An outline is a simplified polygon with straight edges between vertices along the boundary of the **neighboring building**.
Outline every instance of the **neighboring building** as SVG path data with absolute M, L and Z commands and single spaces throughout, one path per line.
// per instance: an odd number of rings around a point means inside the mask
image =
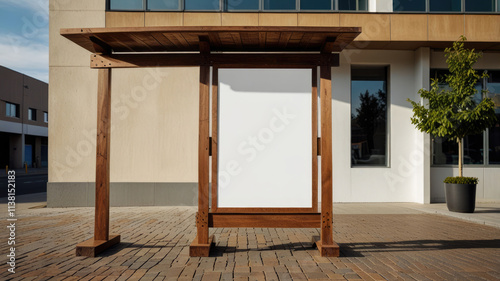
M 417 90 L 430 87 L 430 79 L 446 70 L 443 50 L 464 34 L 468 39 L 467 45 L 485 53 L 476 66 L 490 74 L 477 85 L 478 90 L 488 89 L 497 107 L 496 112 L 500 117 L 500 0 L 301 0 L 247 0 L 233 1 L 175 0 L 171 1 L 137 0 L 122 1 L 118 0 L 62 1 L 50 0 L 50 100 L 51 114 L 48 198 L 48 206 L 89 206 L 94 202 L 97 70 L 90 70 L 90 53 L 60 35 L 60 28 L 102 27 L 189 26 L 362 26 L 362 34 L 340 54 L 340 67 L 332 68 L 333 154 L 333 185 L 335 202 L 444 202 L 443 178 L 457 173 L 457 145 L 419 132 L 409 123 L 412 112 L 408 99 L 418 100 Z M 198 68 L 151 69 L 114 69 L 112 86 L 111 205 L 196 205 L 198 134 Z M 500 200 L 500 123 L 480 135 L 468 137 L 465 141 L 466 164 L 464 174 L 480 178 L 477 193 L 477 201 Z
M 7 166 L 11 169 L 20 168 L 24 167 L 24 162 L 30 167 L 48 167 L 48 84 L 4 67 L 0 66 L 0 163 L 1 167 Z

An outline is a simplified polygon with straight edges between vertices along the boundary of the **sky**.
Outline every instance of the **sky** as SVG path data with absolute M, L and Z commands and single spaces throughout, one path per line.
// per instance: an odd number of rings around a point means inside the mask
M 48 0 L 0 0 L 0 65 L 48 83 L 49 79 L 48 69 L 49 47 L 49 7 Z

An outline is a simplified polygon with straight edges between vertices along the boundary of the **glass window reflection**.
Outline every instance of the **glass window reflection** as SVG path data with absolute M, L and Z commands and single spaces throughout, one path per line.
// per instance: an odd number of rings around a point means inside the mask
M 351 71 L 351 162 L 352 166 L 387 166 L 387 99 L 387 67 L 363 67 L 353 66 Z
M 429 3 L 430 7 L 429 8 L 430 11 L 439 12 L 460 12 L 461 10 L 461 0 L 430 0 Z
M 330 0 L 304 0 L 300 1 L 300 9 L 303 10 L 331 10 L 332 8 L 332 1 Z
M 208 10 L 220 10 L 220 1 L 218 0 L 185 0 L 185 10 L 201 10 L 199 11 Z
M 179 8 L 179 0 L 148 0 L 147 3 L 147 9 L 150 10 L 178 10 Z
M 402 11 L 421 12 L 426 11 L 425 2 L 427 1 L 423 0 L 394 0 L 393 3 L 393 10 L 396 11 Z
M 113 10 L 142 10 L 144 9 L 143 4 L 143 0 L 110 0 L 110 9 Z
M 264 9 L 267 10 L 295 10 L 296 8 L 296 1 L 294 0 L 265 0 L 264 3 Z
M 229 10 L 259 10 L 260 6 L 259 4 L 260 0 L 226 0 L 226 9 Z
M 495 1 L 493 0 L 465 0 L 465 11 L 468 12 L 490 12 L 495 11 Z
M 495 112 L 498 120 L 496 124 L 488 130 L 489 138 L 489 148 L 488 146 L 489 154 L 489 164 L 500 164 L 500 71 L 489 71 L 489 77 L 487 81 L 488 97 L 492 99 L 495 105 Z

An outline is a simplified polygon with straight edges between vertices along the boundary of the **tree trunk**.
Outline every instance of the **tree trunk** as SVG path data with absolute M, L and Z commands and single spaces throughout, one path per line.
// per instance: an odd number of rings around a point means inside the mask
M 459 149 L 458 156 L 458 162 L 459 176 L 462 177 L 463 175 L 463 148 L 462 144 L 463 140 L 464 139 L 460 138 L 457 140 Z

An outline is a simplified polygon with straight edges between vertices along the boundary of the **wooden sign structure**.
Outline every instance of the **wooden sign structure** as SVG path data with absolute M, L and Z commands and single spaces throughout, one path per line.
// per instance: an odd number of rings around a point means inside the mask
M 214 239 L 209 234 L 209 227 L 310 228 L 321 228 L 321 238 L 315 242 L 322 256 L 339 256 L 339 247 L 333 240 L 332 153 L 331 68 L 339 65 L 339 53 L 361 33 L 360 27 L 244 27 L 203 26 L 199 27 L 92 28 L 62 29 L 60 34 L 91 52 L 90 67 L 98 70 L 98 109 L 97 130 L 95 232 L 94 237 L 77 245 L 76 255 L 94 256 L 111 246 L 120 242 L 120 235 L 109 235 L 109 156 L 111 113 L 111 68 L 180 67 L 191 66 L 200 68 L 199 91 L 198 207 L 196 218 L 197 235 L 190 247 L 190 255 L 207 257 Z M 210 102 L 210 86 L 213 93 L 218 93 L 218 71 L 222 68 L 312 68 L 311 86 L 312 102 L 312 172 L 312 184 L 312 208 L 218 208 L 217 203 L 218 101 L 218 96 L 214 94 Z M 321 205 L 318 211 L 318 155 L 321 155 Z M 321 138 L 317 137 L 318 121 L 316 117 L 319 109 L 321 118 Z M 209 162 L 212 156 L 212 191 L 209 186 Z M 317 70 L 319 66 L 320 102 L 318 107 Z M 214 125 L 210 129 L 210 106 Z M 213 201 L 208 200 L 211 191 Z

